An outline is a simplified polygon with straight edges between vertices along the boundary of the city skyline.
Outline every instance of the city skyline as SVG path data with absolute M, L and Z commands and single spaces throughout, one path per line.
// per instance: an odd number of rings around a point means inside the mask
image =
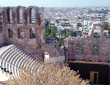
M 36 0 L 32 0 L 28 1 L 29 0 L 22 0 L 24 1 L 20 0 L 3 0 L 2 2 L 1 0 L 0 6 L 17 6 L 21 5 L 22 6 L 27 6 L 25 7 L 29 6 L 33 6 L 46 7 L 81 7 L 96 6 L 110 6 L 109 2 L 110 4 L 110 0 L 101 0 L 99 1 L 100 0 L 95 1 L 97 0 L 84 0 L 80 1 L 76 0 L 78 1 L 74 0 L 59 0 L 61 1 L 57 0 L 38 0 L 40 1 Z

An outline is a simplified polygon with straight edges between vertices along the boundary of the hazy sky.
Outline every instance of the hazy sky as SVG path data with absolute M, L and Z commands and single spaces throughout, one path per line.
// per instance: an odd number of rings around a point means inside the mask
M 90 6 L 110 6 L 110 0 L 0 0 L 0 6 L 16 6 L 20 5 L 27 6 L 35 5 L 41 7 L 75 7 Z

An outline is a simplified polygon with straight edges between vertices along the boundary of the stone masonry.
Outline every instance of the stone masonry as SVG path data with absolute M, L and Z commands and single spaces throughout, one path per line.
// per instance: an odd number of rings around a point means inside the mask
M 4 7 L 2 10 L 2 11 L 1 15 L 3 19 L 2 21 L 2 25 L 1 25 L 3 29 L 4 30 L 0 30 L 3 32 L 1 32 L 3 36 L 5 41 L 6 41 L 5 44 L 15 44 L 23 49 L 32 55 L 33 55 L 38 58 L 41 58 L 41 60 L 44 56 L 44 52 L 48 52 L 51 58 L 52 57 L 58 57 L 59 55 L 59 53 L 55 47 L 54 43 L 53 45 L 51 45 L 45 44 L 45 40 L 43 39 L 44 25 L 44 8 L 41 7 L 41 8 L 33 6 L 29 6 L 28 8 L 22 6 L 19 6 L 15 7 Z M 3 41 L 1 39 L 2 36 L 0 34 L 0 41 Z M 1 45 L 1 42 L 0 43 Z
M 92 32 L 90 36 L 85 36 L 77 38 L 75 37 L 70 37 L 67 39 L 65 39 L 65 44 L 67 48 L 68 52 L 67 50 L 68 55 L 67 53 L 68 57 L 68 60 L 72 60 L 85 61 L 89 61 L 104 62 L 110 62 L 110 45 L 109 47 L 110 43 L 110 38 L 106 38 L 104 35 L 103 30 L 103 24 L 93 24 L 93 27 Z M 98 37 L 94 37 L 94 33 L 93 32 L 95 28 L 95 26 L 100 26 L 101 30 L 100 36 L 99 34 Z M 99 48 L 98 54 L 94 54 L 92 53 L 92 49 L 94 44 L 96 44 L 100 47 Z M 77 54 L 76 49 L 76 47 L 79 42 L 82 46 L 82 53 Z

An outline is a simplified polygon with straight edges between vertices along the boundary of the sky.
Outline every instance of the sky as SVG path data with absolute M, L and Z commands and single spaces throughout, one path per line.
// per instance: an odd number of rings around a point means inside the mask
M 9 6 L 27 6 L 25 7 L 30 6 L 35 6 L 33 5 L 40 7 L 80 7 L 95 6 L 110 6 L 110 0 L 0 0 L 0 6 L 6 6 L 4 7 Z

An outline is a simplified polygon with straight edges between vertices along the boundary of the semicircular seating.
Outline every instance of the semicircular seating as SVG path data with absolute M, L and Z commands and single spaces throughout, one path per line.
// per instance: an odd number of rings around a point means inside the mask
M 33 66 L 35 62 L 35 60 L 34 56 L 30 55 L 30 54 L 23 50 L 19 47 L 15 45 L 10 45 L 8 46 L 7 46 L 0 48 L 0 50 L 4 50 L 1 52 L 0 53 L 0 66 L 4 72 L 6 72 L 13 75 L 14 76 L 18 76 L 19 74 L 19 69 L 21 68 L 25 68 L 31 70 L 34 68 L 35 70 L 36 68 L 35 67 L 37 66 Z

